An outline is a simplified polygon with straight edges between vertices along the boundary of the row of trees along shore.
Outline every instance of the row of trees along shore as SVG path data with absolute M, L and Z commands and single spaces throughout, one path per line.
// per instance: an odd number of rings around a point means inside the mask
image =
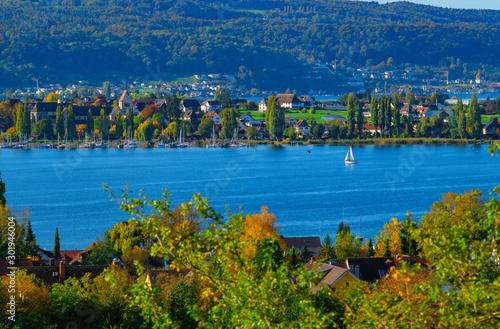
M 364 117 L 364 105 L 368 103 L 368 99 L 359 100 L 354 93 L 339 98 L 346 104 L 346 124 L 340 120 L 324 124 L 320 123 L 312 116 L 305 119 L 309 125 L 312 137 L 318 139 L 326 138 L 333 140 L 341 139 L 392 138 L 431 138 L 480 139 L 483 134 L 481 123 L 481 115 L 496 106 L 496 102 L 487 101 L 483 104 L 479 103 L 474 93 L 467 108 L 459 98 L 450 115 L 443 111 L 438 116 L 424 117 L 415 123 L 411 114 L 401 115 L 402 103 L 398 102 L 401 95 L 397 94 L 371 97 L 370 108 L 370 118 Z M 7 117 L 13 116 L 15 125 L 7 130 L 6 137 L 12 139 L 17 137 L 20 141 L 33 134 L 40 139 L 66 139 L 71 140 L 80 139 L 87 135 L 105 139 L 131 137 L 144 141 L 150 141 L 155 138 L 176 139 L 181 129 L 188 137 L 194 130 L 197 137 L 211 137 L 213 124 L 210 118 L 196 118 L 191 122 L 183 119 L 180 109 L 180 98 L 174 95 L 167 97 L 166 110 L 160 110 L 154 105 L 149 105 L 141 114 L 136 116 L 129 109 L 124 113 L 118 112 L 113 122 L 102 108 L 99 116 L 94 118 L 89 108 L 86 124 L 76 125 L 72 104 L 67 107 L 65 116 L 61 106 L 57 106 L 54 129 L 50 117 L 39 121 L 32 127 L 28 105 L 29 100 L 26 95 L 24 105 L 20 102 L 16 110 L 0 107 L 1 114 Z M 292 115 L 289 110 L 282 108 L 274 96 L 270 96 L 264 116 L 265 128 L 271 138 L 277 140 L 285 138 L 292 140 L 298 137 L 294 127 L 286 128 L 285 115 Z M 247 109 L 257 109 L 253 100 L 233 107 L 228 107 L 219 114 L 222 120 L 219 134 L 220 138 L 232 138 L 234 129 L 238 128 L 237 119 Z M 227 89 L 214 95 L 227 106 L 231 105 Z M 245 134 L 245 138 L 252 139 L 256 137 L 258 130 L 254 127 L 247 127 Z M 365 123 L 373 124 L 374 133 L 365 130 Z M 409 91 L 405 93 L 410 105 L 414 102 Z M 316 109 L 309 109 L 310 113 L 314 114 Z M 490 120 L 498 120 L 494 116 Z
M 120 199 L 106 188 L 131 219 L 117 224 L 100 238 L 83 265 L 109 265 L 102 275 L 73 278 L 48 286 L 35 277 L 19 270 L 16 274 L 16 287 L 23 297 L 16 299 L 16 328 L 40 328 L 53 325 L 63 328 L 76 323 L 82 328 L 224 328 L 246 327 L 265 328 L 372 328 L 379 325 L 394 328 L 498 328 L 500 324 L 500 269 L 498 255 L 500 228 L 500 202 L 497 194 L 487 201 L 479 190 L 468 191 L 462 194 L 446 193 L 417 221 L 409 214 L 403 222 L 392 218 L 379 233 L 374 249 L 372 238 L 365 243 L 354 237 L 348 224 L 340 222 L 334 242 L 328 234 L 323 241 L 319 263 L 335 258 L 339 263 L 350 257 L 392 256 L 398 258 L 399 268 L 393 268 L 373 286 L 362 281 L 334 289 L 324 286 L 314 293 L 309 289 L 323 278 L 317 270 L 304 267 L 310 257 L 309 251 L 292 249 L 285 254 L 286 248 L 274 215 L 265 207 L 257 214 L 229 213 L 223 216 L 196 193 L 191 201 L 174 207 L 166 189 L 160 199 L 154 201 L 141 193 L 136 196 L 126 187 Z M 26 211 L 24 216 L 17 212 L 16 249 L 27 257 L 36 257 L 30 250 L 35 240 Z M 2 252 L 8 239 L 8 219 L 14 212 L 6 206 L 4 195 L 5 187 L 0 178 L 0 233 Z M 146 281 L 150 255 L 167 259 L 170 268 L 151 281 Z M 6 311 L 10 278 L 3 276 L 0 280 L 0 310 Z M 413 265 L 402 260 L 401 255 L 420 256 L 426 265 Z M 125 267 L 110 265 L 115 256 L 123 260 Z M 5 316 L 0 319 L 0 325 L 6 328 L 13 326 Z M 194 277 L 184 279 L 187 270 L 193 271 Z M 491 148 L 492 152 L 499 149 L 496 143 Z M 494 194 L 500 193 L 500 187 L 495 187 Z

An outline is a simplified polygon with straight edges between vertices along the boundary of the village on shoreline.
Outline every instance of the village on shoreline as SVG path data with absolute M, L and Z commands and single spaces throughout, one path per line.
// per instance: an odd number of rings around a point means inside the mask
M 198 100 L 177 95 L 131 94 L 125 89 L 119 98 L 112 94 L 103 87 L 103 94 L 96 97 L 78 97 L 68 98 L 53 92 L 42 99 L 37 98 L 31 99 L 29 94 L 0 103 L 0 148 L 33 149 L 119 148 L 156 147 L 162 148 L 177 147 L 239 147 L 270 143 L 277 144 L 326 144 L 339 145 L 362 144 L 464 144 L 496 139 L 500 136 L 500 125 L 496 116 L 500 111 L 500 98 L 479 102 L 473 93 L 467 107 L 461 99 L 450 99 L 442 93 L 434 93 L 430 96 L 415 95 L 411 89 L 391 95 L 372 96 L 368 89 L 362 94 L 351 93 L 340 96 L 338 100 L 320 101 L 309 95 L 279 94 L 263 98 L 260 102 L 230 97 L 228 90 L 217 89 L 213 99 Z

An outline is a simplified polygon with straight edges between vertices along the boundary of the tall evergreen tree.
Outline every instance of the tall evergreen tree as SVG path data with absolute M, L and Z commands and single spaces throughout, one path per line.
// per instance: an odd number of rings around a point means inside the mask
M 6 189 L 5 184 L 2 179 L 1 176 L 1 171 L 0 173 L 0 205 L 2 206 L 6 206 L 7 202 L 6 203 L 5 193 Z
M 133 113 L 131 109 L 127 109 L 126 116 L 126 122 L 125 120 L 126 126 L 126 131 L 127 135 L 131 133 L 133 137 L 134 129 L 134 117 Z
M 384 137 L 385 127 L 386 129 L 385 115 L 386 111 L 385 109 L 386 107 L 386 103 L 383 97 L 384 96 L 380 96 L 379 102 L 380 120 L 381 132 L 381 136 Z
M 474 113 L 474 126 L 473 130 L 474 136 L 476 139 L 480 139 L 482 135 L 481 113 L 481 109 L 478 104 L 477 101 L 475 94 L 473 94 L 473 96 L 475 99 L 476 105 L 476 109 Z M 471 101 L 472 103 L 472 98 Z
M 284 109 L 280 106 L 279 101 L 275 101 L 275 105 L 273 110 L 271 112 L 270 110 L 269 119 L 269 127 L 268 127 L 270 135 L 274 138 L 278 139 L 278 140 L 282 138 L 283 137 L 283 133 L 285 129 L 285 118 Z
M 386 95 L 385 99 L 386 103 L 386 111 L 385 118 L 386 122 L 385 124 L 389 130 L 391 129 L 392 109 L 391 105 L 392 101 L 391 97 L 390 95 Z
M 228 139 L 232 137 L 234 133 L 234 129 L 236 129 L 238 125 L 237 126 L 237 122 L 236 115 L 234 109 L 230 108 L 232 109 L 227 109 L 221 112 L 222 121 L 221 122 L 221 133 L 223 137 Z
M 103 84 L 103 94 L 106 98 L 106 101 L 110 100 L 111 96 L 110 82 L 109 81 L 105 81 Z
M 399 127 L 401 122 L 401 118 L 400 105 L 398 100 L 398 96 L 397 92 L 394 92 L 393 99 L 394 108 L 393 111 L 393 118 L 394 128 L 396 135 L 396 137 L 399 133 Z
M 466 122 L 465 112 L 464 109 L 462 99 L 457 100 L 456 110 L 455 112 L 457 116 L 458 133 L 460 136 L 460 138 L 464 139 L 467 137 Z
M 60 137 L 61 139 L 64 138 L 65 134 L 64 123 L 64 116 L 62 111 L 61 106 L 58 106 L 56 112 L 56 117 L 55 134 L 59 140 Z
M 408 218 L 403 221 L 402 226 L 401 233 L 400 231 L 401 237 L 401 254 L 406 255 L 413 256 L 417 256 L 420 250 L 419 249 L 418 244 L 416 240 L 412 238 L 412 231 L 418 226 L 411 220 L 409 215 Z
M 117 111 L 116 118 L 116 123 L 115 128 L 116 134 L 118 138 L 122 138 L 123 137 L 124 129 L 124 121 L 120 111 Z
M 58 229 L 57 227 L 56 230 L 54 244 L 54 250 L 53 255 L 54 259 L 61 259 L 60 248 L 60 243 Z
M 67 109 L 67 127 L 68 135 L 69 139 L 73 140 L 76 139 L 77 134 L 76 127 L 76 122 L 74 113 L 73 108 L 74 107 L 70 104 Z
M 373 243 L 371 237 L 368 241 L 367 246 L 367 252 L 366 256 L 369 257 L 373 257 L 375 254 L 375 252 L 373 248 Z
M 357 117 L 356 115 L 357 130 L 358 136 L 362 137 L 361 136 L 363 131 L 364 118 L 363 111 L 363 107 L 361 102 L 359 102 L 357 106 Z
M 472 94 L 467 118 L 467 127 L 470 128 L 471 133 L 472 131 L 472 136 L 478 140 L 481 136 L 481 115 L 479 107 L 477 98 L 475 94 Z
M 26 252 L 27 256 L 36 257 L 37 257 L 38 251 L 38 247 L 36 243 L 36 238 L 34 234 L 32 229 L 30 220 L 28 220 L 27 232 L 26 233 L 25 242 Z
M 371 120 L 374 127 L 375 133 L 375 135 L 373 136 L 377 137 L 378 133 L 377 134 L 378 118 L 378 102 L 376 96 L 373 96 L 371 100 Z
M 29 100 L 28 93 L 25 93 L 24 103 L 25 123 L 25 132 L 28 137 L 31 136 L 31 114 L 29 110 Z
M 167 98 L 166 107 L 166 113 L 168 117 L 171 121 L 174 120 L 178 119 L 181 115 L 181 109 L 180 111 L 179 101 L 176 95 L 172 95 Z
M 270 125 L 270 120 L 271 116 L 274 111 L 276 107 L 276 100 L 274 96 L 272 95 L 271 94 L 268 98 L 268 100 L 265 115 L 265 123 L 268 130 Z
M 89 109 L 87 115 L 87 132 L 90 137 L 93 136 L 94 130 L 94 117 L 93 117 L 91 109 Z
M 352 139 L 354 135 L 355 131 L 355 107 L 353 97 L 349 94 L 347 105 L 347 121 L 349 138 Z
M 25 117 L 24 108 L 20 106 L 17 108 L 16 117 L 16 132 L 19 139 L 20 142 L 24 137 L 25 133 Z
M 220 94 L 220 98 L 219 100 L 223 109 L 228 108 L 231 106 L 231 101 L 229 93 L 227 89 L 223 89 L 221 93 Z
M 335 251 L 333 242 L 329 234 L 328 233 L 323 241 L 323 243 L 321 249 L 319 253 L 320 258 L 324 261 L 327 261 L 331 259 L 336 259 Z
M 99 122 L 99 129 L 101 137 L 102 138 L 107 138 L 110 128 L 110 123 L 109 118 L 106 114 L 104 109 L 101 109 L 100 113 Z

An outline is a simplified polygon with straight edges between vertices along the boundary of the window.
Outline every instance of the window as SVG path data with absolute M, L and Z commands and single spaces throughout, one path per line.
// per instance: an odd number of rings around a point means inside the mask
M 384 278 L 386 276 L 387 272 L 385 269 L 379 269 L 378 272 L 379 270 L 379 274 L 380 278 Z

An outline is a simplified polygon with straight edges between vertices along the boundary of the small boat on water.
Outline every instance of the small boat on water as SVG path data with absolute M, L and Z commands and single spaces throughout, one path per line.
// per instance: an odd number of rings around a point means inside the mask
M 212 136 L 212 141 L 211 143 L 206 145 L 206 148 L 220 148 L 220 145 L 215 143 L 215 126 L 213 127 Z
M 350 146 L 349 150 L 346 155 L 345 159 L 345 163 L 348 164 L 357 164 L 358 162 L 354 157 L 352 151 L 352 147 Z
M 56 148 L 59 149 L 65 149 L 65 145 L 63 144 L 59 144 L 61 145 L 57 145 Z
M 175 147 L 180 148 L 185 148 L 189 146 L 190 145 L 186 142 L 185 142 L 182 129 L 181 128 L 180 133 L 179 140 L 177 144 L 176 143 Z

